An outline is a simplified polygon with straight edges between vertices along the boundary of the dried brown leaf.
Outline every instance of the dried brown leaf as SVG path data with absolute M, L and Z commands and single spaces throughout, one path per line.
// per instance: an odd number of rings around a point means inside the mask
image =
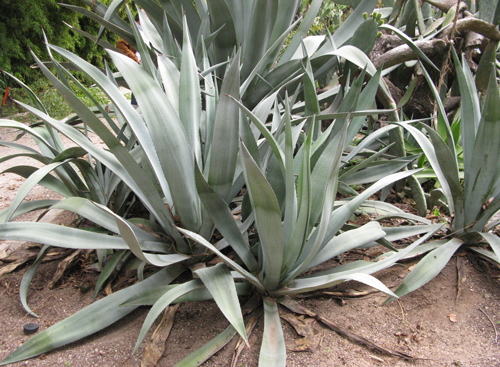
M 290 313 L 281 313 L 280 317 L 288 322 L 295 330 L 298 334 L 304 337 L 313 337 L 315 336 L 320 332 L 314 327 L 318 325 L 316 319 L 309 317 L 305 317 L 304 315 L 296 316 Z
M 451 322 L 455 323 L 459 320 L 457 320 L 457 315 L 455 313 L 451 313 L 447 315 L 449 316 L 448 317 Z
M 107 296 L 111 295 L 113 293 L 112 288 L 111 282 L 108 282 L 104 289 L 104 291 L 106 295 Z
M 295 352 L 309 352 L 314 353 L 319 347 L 322 338 L 322 334 L 319 334 L 311 338 L 307 337 L 292 340 L 287 342 L 287 350 Z
M 19 260 L 20 261 L 17 261 L 3 265 L 0 269 L 0 276 L 5 275 L 3 274 L 8 274 L 12 272 L 22 265 L 28 261 L 28 260 L 23 261 Z
M 169 335 L 173 325 L 175 314 L 180 304 L 176 304 L 167 308 L 164 312 L 162 319 L 160 323 L 153 333 L 151 342 L 146 346 L 144 354 L 141 363 L 141 367 L 152 367 L 156 366 L 159 360 L 162 356 L 165 350 L 165 343 Z
M 247 323 L 246 330 L 248 340 L 249 340 L 252 334 L 254 328 L 262 315 L 262 309 L 257 312 L 256 313 L 250 316 L 250 318 Z M 235 349 L 232 359 L 231 367 L 235 367 L 238 365 L 239 357 L 247 344 L 244 340 L 240 337 Z
M 318 327 L 318 321 L 314 318 L 305 316 L 305 315 L 296 316 L 290 313 L 284 312 L 280 313 L 280 317 L 288 322 L 295 330 L 300 335 L 304 337 L 287 342 L 287 349 L 291 351 L 300 352 L 314 352 L 318 349 L 322 336 L 322 335 Z
M 75 263 L 78 259 L 81 254 L 88 250 L 84 250 L 80 249 L 75 251 L 68 256 L 58 264 L 56 271 L 51 281 L 49 283 L 47 288 L 52 289 L 56 287 L 62 279 L 67 270 L 69 270 Z

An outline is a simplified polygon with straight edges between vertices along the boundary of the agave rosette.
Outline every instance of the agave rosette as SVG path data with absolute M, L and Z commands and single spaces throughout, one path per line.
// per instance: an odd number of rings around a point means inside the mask
M 375 0 L 364 0 L 343 27 L 312 57 L 293 57 L 321 2 L 316 0 L 279 62 L 275 63 L 286 36 L 295 25 L 293 20 L 299 1 L 247 1 L 242 9 L 236 1 L 155 2 L 143 0 L 137 2 L 150 17 L 140 14 L 143 33 L 115 17 L 120 1 L 114 1 L 108 9 L 98 2 L 92 2 L 100 15 L 77 8 L 136 46 L 143 56 L 141 65 L 114 51 L 109 51 L 111 58 L 138 101 L 138 110 L 123 96 L 111 71 L 104 73 L 70 52 L 53 45 L 47 46 L 95 82 L 110 99 L 118 125 L 104 107 L 96 106 L 99 114 L 82 103 L 66 82 L 71 74 L 51 56 L 58 78 L 40 61 L 36 60 L 41 70 L 63 95 L 84 124 L 104 142 L 106 150 L 96 146 L 76 127 L 49 117 L 43 109 L 25 105 L 27 109 L 43 121 L 49 133 L 62 133 L 79 147 L 55 159 L 31 176 L 13 206 L 3 213 L 0 228 L 3 239 L 29 240 L 45 244 L 33 267 L 26 273 L 21 290 L 22 305 L 31 313 L 25 299 L 29 282 L 50 246 L 97 249 L 103 254 L 112 253 L 109 264 L 118 264 L 129 250 L 140 262 L 162 269 L 147 279 L 100 300 L 35 336 L 0 362 L 6 364 L 35 356 L 84 337 L 109 325 L 143 304 L 153 305 L 140 333 L 136 350 L 154 320 L 165 307 L 176 302 L 213 298 L 232 325 L 219 338 L 226 339 L 237 333 L 246 340 L 246 333 L 237 295 L 250 294 L 252 286 L 265 296 L 265 338 L 278 338 L 278 343 L 263 343 L 261 365 L 283 365 L 286 357 L 282 334 L 272 336 L 269 330 L 278 330 L 277 300 L 284 296 L 327 287 L 352 278 L 395 295 L 370 274 L 391 265 L 417 246 L 418 242 L 378 263 L 362 264 L 354 270 L 342 269 L 309 277 L 298 277 L 301 273 L 345 251 L 383 238 L 386 234 L 376 222 L 337 235 L 353 212 L 372 194 L 394 182 L 411 175 L 412 171 L 394 173 L 376 182 L 362 193 L 334 210 L 343 150 L 356 130 L 349 125 L 351 119 L 373 114 L 365 100 L 373 100 L 380 82 L 380 75 L 362 52 L 350 45 L 335 51 L 335 45 L 347 42 L 362 19 L 362 11 L 375 7 Z M 106 232 L 92 232 L 45 223 L 19 223 L 7 222 L 19 211 L 32 209 L 21 202 L 29 187 L 49 180 L 49 172 L 73 163 L 87 153 L 88 165 L 103 177 L 103 167 L 114 176 L 115 187 L 100 199 L 68 193 L 66 198 L 52 207 L 70 210 L 90 220 Z M 338 55 L 363 68 L 373 76 L 362 101 L 358 98 L 363 86 L 364 72 L 353 84 L 336 112 L 320 115 L 318 104 L 322 97 L 315 94 L 315 71 L 321 74 L 321 60 L 336 59 Z M 131 191 L 148 213 L 149 219 L 130 217 L 126 211 L 117 213 L 106 207 L 113 191 L 119 184 Z M 173 285 L 172 281 L 187 269 L 182 265 L 206 260 L 206 247 L 221 257 L 226 263 L 194 271 L 199 279 Z M 245 222 L 235 222 L 229 206 L 245 183 L 247 192 L 242 204 Z M 291 100 L 282 91 L 283 86 L 303 82 Z M 238 261 L 231 260 L 220 250 L 228 245 L 238 254 Z M 320 119 L 337 119 L 324 133 L 319 127 Z M 215 244 L 209 242 L 216 227 L 225 239 Z M 96 292 L 110 274 L 111 265 L 101 273 Z M 398 171 L 407 161 L 397 161 L 385 173 Z M 301 90 L 306 98 L 303 105 L 294 104 Z M 257 237 L 247 236 L 247 230 L 255 223 Z M 264 29 L 264 41 L 256 38 L 256 27 Z M 291 110 L 304 111 L 303 117 L 295 120 Z M 271 129 L 266 124 L 269 113 L 272 117 Z M 90 183 L 82 183 L 82 187 L 91 191 Z M 250 8 L 252 17 L 242 17 Z M 74 333 L 63 332 L 70 325 Z M 181 3 L 188 6 L 183 13 Z

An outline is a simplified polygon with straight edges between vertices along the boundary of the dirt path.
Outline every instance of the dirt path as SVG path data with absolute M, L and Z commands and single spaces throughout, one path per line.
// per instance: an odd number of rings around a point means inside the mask
M 500 329 L 500 302 L 499 271 L 464 255 L 467 279 L 461 297 L 456 301 L 457 274 L 455 257 L 441 274 L 425 286 L 398 301 L 383 306 L 385 297 L 378 293 L 355 299 L 326 296 L 298 300 L 302 305 L 329 319 L 345 329 L 363 336 L 386 348 L 400 351 L 423 359 L 410 362 L 380 354 L 347 340 L 333 332 L 317 326 L 321 336 L 314 352 L 288 352 L 287 366 L 475 366 L 479 367 L 500 366 L 500 344 L 496 344 L 494 325 Z M 0 310 L 2 318 L 0 325 L 0 360 L 29 338 L 22 333 L 24 323 L 37 322 L 42 330 L 91 303 L 92 291 L 82 292 L 95 281 L 97 274 L 90 272 L 70 273 L 56 289 L 50 291 L 46 286 L 58 263 L 52 262 L 41 266 L 31 285 L 28 300 L 32 309 L 40 315 L 39 320 L 27 315 L 20 305 L 18 291 L 20 282 L 26 268 L 0 276 Z M 125 319 L 97 334 L 79 342 L 14 366 L 139 366 L 144 346 L 132 357 L 131 352 L 148 309 L 139 309 Z M 228 325 L 213 302 L 197 302 L 181 305 L 176 315 L 172 332 L 166 344 L 167 349 L 158 366 L 171 366 L 215 336 Z M 13 174 L 1 174 L 0 179 L 0 209 L 7 207 L 23 181 Z M 250 339 L 251 349 L 245 349 L 237 366 L 256 366 L 262 331 L 262 319 Z M 380 273 L 376 276 L 389 286 L 397 286 L 413 263 L 406 263 L 404 267 L 395 267 Z M 209 360 L 204 366 L 229 366 L 236 340 L 231 343 Z M 350 281 L 332 289 L 336 291 L 367 290 L 364 286 Z M 283 321 L 288 347 L 299 337 L 287 322 Z M 49 190 L 37 187 L 28 198 L 55 197 Z M 6 129 L 0 129 L 3 140 L 13 141 L 17 134 Z M 0 157 L 12 154 L 9 149 L 0 146 Z M 5 251 L 12 243 L 0 242 L 0 251 Z M 22 220 L 35 220 L 37 215 L 32 215 Z M 20 141 L 27 143 L 30 138 L 26 135 Z M 1 162 L 0 170 L 5 170 L 6 164 Z M 25 164 L 22 158 L 15 164 Z M 150 339 L 150 333 L 146 338 L 147 343 Z

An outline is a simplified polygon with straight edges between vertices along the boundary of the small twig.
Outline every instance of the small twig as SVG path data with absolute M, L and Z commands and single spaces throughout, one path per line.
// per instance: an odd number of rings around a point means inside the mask
M 476 221 L 475 221 L 469 225 L 462 228 L 458 229 L 457 230 L 442 237 L 440 237 L 440 239 L 444 239 L 452 236 L 459 232 L 471 227 L 472 227 L 478 222 Z
M 401 301 L 399 300 L 401 299 L 397 299 L 397 302 L 400 307 L 402 315 L 402 322 L 405 323 L 405 313 L 404 308 Z
M 385 361 L 381 358 L 371 355 L 369 355 L 371 358 L 379 362 L 384 363 Z
M 429 359 L 414 357 L 402 352 L 390 350 L 381 346 L 380 346 L 365 338 L 348 330 L 346 330 L 335 324 L 326 318 L 307 309 L 302 306 L 295 301 L 288 297 L 284 297 L 280 302 L 280 304 L 296 314 L 303 315 L 314 318 L 315 319 L 324 326 L 336 332 L 340 335 L 355 342 L 384 354 L 394 356 L 408 360 L 427 360 Z
M 466 281 L 467 281 L 467 277 L 465 267 L 465 261 L 463 257 L 459 254 L 457 257 L 457 274 L 458 278 L 457 283 L 457 293 L 455 301 L 456 305 L 463 291 L 463 286 Z
M 498 332 L 495 324 L 488 314 L 481 308 L 478 309 L 487 317 L 491 324 L 495 332 L 495 344 L 498 344 Z

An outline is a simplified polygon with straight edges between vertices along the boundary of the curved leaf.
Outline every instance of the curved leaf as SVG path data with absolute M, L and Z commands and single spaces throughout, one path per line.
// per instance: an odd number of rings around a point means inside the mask
M 190 146 L 189 141 L 181 121 L 159 85 L 153 79 L 140 65 L 124 55 L 108 51 L 116 66 L 121 71 L 135 95 L 140 106 L 148 129 L 145 133 L 149 135 L 152 146 L 153 152 L 148 152 L 148 157 L 158 157 L 163 173 L 167 180 L 176 211 L 179 215 L 183 224 L 194 231 L 198 230 L 201 224 L 200 205 L 194 182 L 194 162 L 193 147 Z M 135 132 L 135 127 L 131 126 Z
M 384 24 L 379 26 L 380 29 L 384 29 L 393 32 L 401 38 L 419 57 L 420 59 L 424 61 L 437 71 L 441 71 L 434 64 L 415 44 L 410 37 L 409 37 L 403 32 L 397 28 L 389 24 Z
M 217 228 L 224 238 L 238 255 L 252 273 L 258 271 L 258 264 L 250 250 L 250 246 L 241 233 L 227 203 L 219 196 L 215 192 L 206 182 L 198 167 L 196 167 L 196 185 L 201 199 L 205 209 L 208 213 L 215 224 Z
M 120 234 L 123 240 L 128 246 L 135 256 L 142 261 L 159 267 L 164 267 L 183 261 L 190 259 L 190 257 L 182 254 L 156 254 L 144 253 L 140 243 L 132 227 L 126 220 L 115 214 L 107 208 L 101 205 L 94 203 L 97 207 L 111 215 L 115 218 Z M 169 246 L 166 243 L 165 247 Z
M 168 291 L 172 288 L 179 286 L 181 284 L 171 284 L 159 288 L 135 295 L 121 305 L 128 306 L 132 305 L 141 306 L 152 306 L 156 302 Z M 206 287 L 196 291 L 180 297 L 173 302 L 174 304 L 179 303 L 213 300 L 213 297 Z M 252 285 L 248 282 L 240 282 L 235 283 L 236 289 L 238 296 L 249 296 L 253 290 Z M 233 272 L 233 274 L 238 274 L 237 272 Z
M 328 55 L 343 57 L 356 65 L 362 69 L 366 68 L 366 70 L 369 74 L 373 76 L 377 71 L 375 67 L 371 61 L 365 53 L 358 48 L 350 45 L 345 45 L 334 51 L 331 51 Z
M 196 270 L 194 273 L 198 275 L 207 289 L 208 289 L 220 310 L 237 331 L 244 340 L 247 340 L 246 332 L 241 309 L 238 299 L 237 293 L 234 281 L 229 270 L 225 264 L 221 263 L 214 266 Z
M 123 4 L 124 0 L 113 0 L 113 1 L 107 9 L 103 19 L 107 21 L 116 16 L 121 5 Z M 104 30 L 104 26 L 102 25 L 101 24 L 97 37 L 98 41 L 101 37 Z
M 421 259 L 411 272 L 407 275 L 402 284 L 398 287 L 394 293 L 399 297 L 409 293 L 419 288 L 434 278 L 446 265 L 449 261 L 451 257 L 464 242 L 457 238 L 453 238 L 453 239 L 442 245 L 436 249 L 428 253 L 425 257 Z M 393 300 L 395 298 L 389 298 L 387 301 Z
M 239 137 L 239 109 L 237 104 L 232 101 L 230 95 L 239 100 L 240 74 L 240 58 L 238 53 L 235 57 L 225 75 L 220 92 L 220 95 L 215 113 L 215 117 L 212 128 L 209 168 L 208 175 L 208 183 L 213 190 L 222 198 L 229 203 L 231 199 L 229 196 L 234 178 L 237 160 Z
M 179 105 L 179 117 L 184 127 L 187 139 L 198 163 L 201 163 L 201 147 L 199 134 L 201 113 L 202 105 L 201 107 L 200 86 L 196 62 L 191 43 L 188 24 L 184 13 L 183 20 L 183 43 L 181 59 L 181 64 L 179 82 L 179 99 L 181 102 Z
M 398 297 L 392 291 L 376 278 L 368 274 L 355 272 L 351 274 L 337 274 L 314 276 L 303 278 L 299 278 L 288 284 L 288 288 L 274 292 L 278 295 L 291 295 L 331 287 L 345 281 L 354 280 L 365 284 L 377 289 L 382 292 L 393 297 Z
M 230 267 L 240 274 L 245 279 L 259 289 L 263 290 L 264 288 L 258 278 L 253 275 L 246 270 L 237 263 L 229 258 L 220 251 L 214 246 L 202 237 L 195 233 L 185 229 L 178 228 L 178 230 L 193 240 L 199 243 L 215 253 L 218 256 Z
M 181 296 L 198 289 L 202 289 L 204 287 L 202 282 L 199 280 L 191 280 L 176 287 L 171 289 L 160 298 L 153 306 L 149 312 L 144 322 L 139 335 L 138 339 L 134 348 L 133 353 L 135 353 L 141 344 L 147 332 L 160 313 L 174 301 Z
M 144 291 L 168 284 L 182 272 L 183 267 L 166 268 L 145 280 L 134 285 L 114 293 L 93 303 L 69 317 L 42 331 L 30 339 L 0 362 L 0 366 L 31 358 L 85 337 L 105 328 L 135 310 L 139 306 L 117 307 L 122 303 L 139 291 Z
M 109 130 L 92 112 L 87 109 L 77 97 L 59 85 L 59 87 L 71 102 L 74 109 L 79 112 L 86 122 L 106 144 L 113 154 L 104 151 L 96 147 L 81 134 L 68 126 L 48 117 L 35 110 L 26 107 L 56 128 L 85 149 L 124 180 L 131 189 L 142 199 L 144 204 L 152 211 L 161 226 L 176 239 L 178 245 L 184 243 L 174 228 L 173 220 L 164 205 L 160 196 L 148 177 L 127 150 L 116 137 L 111 134 Z M 92 78 L 102 87 L 133 129 L 144 150 L 153 149 L 151 138 L 145 128 L 143 120 L 112 81 L 97 69 L 74 54 L 56 46 L 50 47 L 74 64 L 82 71 Z M 164 190 L 168 192 L 168 186 L 165 182 L 156 154 L 150 153 L 148 157 L 156 170 L 156 177 Z M 58 81 L 46 68 L 42 68 L 46 76 L 57 86 Z
M 198 366 L 202 364 L 226 345 L 237 333 L 235 328 L 231 324 L 220 334 L 199 348 L 194 352 L 190 354 L 174 365 L 174 367 L 189 367 Z
M 489 233 L 480 233 L 483 238 L 489 243 L 494 252 L 497 257 L 497 262 L 500 262 L 500 238 L 496 235 L 491 232 L 487 232 Z
M 306 13 L 299 27 L 288 44 L 285 50 L 281 56 L 277 66 L 279 66 L 292 59 L 295 53 L 299 48 L 310 29 L 316 18 L 318 12 L 323 4 L 323 0 L 313 0 L 309 5 Z
M 351 214 L 367 199 L 372 195 L 386 186 L 390 184 L 406 177 L 416 172 L 415 170 L 411 170 L 390 175 L 378 181 L 340 208 L 336 209 L 332 214 L 325 239 L 331 239 L 345 223 Z M 327 243 L 323 243 L 324 246 Z
M 464 163 L 464 170 L 466 186 L 469 181 L 469 175 L 472 167 L 471 166 L 472 155 L 475 139 L 481 116 L 479 98 L 478 99 L 476 88 L 472 74 L 468 65 L 465 59 L 465 55 L 463 55 L 462 60 L 463 68 L 458 59 L 458 57 L 454 48 L 452 48 L 452 52 L 461 96 L 461 120 L 466 123 L 461 123 L 461 133 Z
M 377 0 L 362 0 L 350 15 L 347 20 L 343 22 L 333 35 L 333 40 L 335 45 L 339 47 L 347 43 L 352 37 L 354 33 L 361 23 L 365 22 L 364 21 L 363 13 L 371 14 L 373 11 L 377 3 Z M 318 54 L 313 57 L 313 59 L 327 53 L 332 50 L 332 44 L 325 44 L 318 52 Z
M 401 226 L 391 227 L 384 228 L 384 230 L 387 234 L 385 238 L 389 241 L 396 241 L 425 233 L 439 229 L 444 225 L 440 224 L 429 224 L 427 225 Z
M 452 212 L 454 211 L 453 194 L 447 179 L 440 164 L 440 161 L 436 153 L 435 148 L 426 136 L 419 130 L 412 126 L 407 123 L 397 123 L 401 126 L 410 132 L 424 152 L 428 160 L 435 172 L 441 185 L 447 199 L 449 205 Z
M 496 142 L 500 141 L 500 93 L 496 78 L 495 68 L 492 68 L 487 92 L 482 110 L 482 114 L 472 152 L 471 167 L 469 174 L 469 182 L 466 183 L 465 201 L 466 215 L 466 224 L 471 223 L 478 219 L 478 216 L 482 209 L 482 204 L 490 199 L 492 194 L 497 190 L 500 174 L 500 146 Z
M 330 240 L 308 265 L 304 270 L 309 269 L 345 252 L 355 248 L 377 240 L 385 236 L 386 234 L 378 222 L 369 222 L 361 227 L 348 231 L 344 232 Z
M 94 301 L 102 287 L 112 274 L 114 272 L 119 269 L 120 264 L 122 264 L 127 260 L 131 253 L 130 251 L 126 250 L 120 250 L 111 255 L 107 261 L 100 274 L 95 285 L 94 293 L 93 297 Z
M 267 142 L 270 146 L 277 159 L 281 169 L 284 174 L 284 154 L 279 145 L 277 141 L 262 121 L 251 111 L 247 108 L 239 101 L 233 98 L 233 99 L 237 104 L 240 108 L 255 125 L 263 136 L 264 136 Z
M 130 249 L 122 238 L 92 232 L 74 228 L 47 223 L 17 222 L 10 222 L 8 223 L 0 223 L 0 237 L 5 240 L 13 240 L 30 241 L 57 247 L 77 249 Z M 166 245 L 162 243 L 146 242 L 142 242 L 141 246 L 144 250 L 164 252 Z
M 117 234 L 119 234 L 119 229 L 116 223 L 115 216 L 106 211 L 103 210 L 97 206 L 91 201 L 84 198 L 72 197 L 60 201 L 51 207 L 51 209 L 62 209 L 71 211 L 91 221 L 97 225 Z M 138 227 L 134 226 L 134 232 L 140 240 L 151 241 L 158 241 L 158 238 L 141 229 Z
M 281 367 L 286 367 L 286 352 L 285 341 L 277 304 L 274 299 L 266 297 L 263 299 L 264 305 L 264 332 L 259 357 L 259 367 L 266 367 L 270 366 Z
M 247 14 L 248 18 L 246 20 L 248 24 L 242 44 L 242 58 L 244 62 L 242 66 L 242 78 L 246 79 L 255 66 L 263 57 L 267 50 L 277 16 L 278 4 L 279 0 L 252 0 L 252 6 L 251 13 Z
M 403 259 L 417 247 L 426 242 L 438 230 L 444 226 L 442 225 L 435 229 L 430 231 L 413 243 L 405 248 L 400 250 L 397 252 L 376 262 L 368 262 L 362 261 L 350 263 L 332 268 L 331 269 L 314 274 L 314 276 L 319 276 L 337 274 L 342 276 L 351 274 L 360 273 L 372 274 L 373 273 L 387 268 L 394 264 L 397 261 Z M 303 278 L 307 278 L 310 276 L 303 276 Z
M 172 106 L 177 113 L 179 112 L 179 94 L 180 72 L 172 61 L 167 56 L 163 55 L 158 55 L 158 69 L 160 72 L 162 78 L 163 86 L 166 95 Z
M 3 73 L 20 85 L 22 88 L 26 90 L 28 94 L 31 98 L 36 107 L 37 108 L 45 113 L 49 113 L 47 111 L 40 100 L 32 90 L 20 80 L 18 78 L 4 70 L 2 70 L 2 74 Z
M 14 199 L 11 204 L 8 212 L 6 217 L 6 221 L 10 220 L 13 214 L 17 209 L 20 204 L 32 189 L 37 184 L 43 179 L 51 172 L 67 162 L 60 162 L 56 163 L 52 163 L 48 165 L 37 170 L 30 175 L 18 191 Z M 62 193 L 66 196 L 71 196 L 73 195 L 71 191 L 67 190 L 65 186 L 61 185 L 57 185 L 58 188 L 57 191 Z M 54 185 L 59 181 L 51 180 Z
M 36 272 L 39 266 L 43 260 L 45 256 L 52 247 L 45 245 L 40 251 L 35 261 L 25 273 L 22 279 L 20 284 L 19 289 L 20 300 L 23 307 L 28 313 L 35 317 L 40 317 L 32 311 L 28 305 L 27 300 L 27 295 L 30 283 Z
M 22 123 L 12 120 L 0 119 L 0 127 L 5 127 L 12 128 L 24 131 L 30 134 L 34 138 L 35 138 L 47 147 L 54 155 L 54 156 L 58 154 L 58 150 L 36 130 Z M 27 109 L 31 111 L 38 111 L 34 108 L 17 101 L 18 104 Z M 38 153 L 40 152 L 35 152 Z
M 97 14 L 85 8 L 68 4 L 60 3 L 59 5 L 74 11 L 83 15 L 95 21 L 104 26 L 112 32 L 122 38 L 128 43 L 135 47 L 136 47 L 136 43 L 131 31 L 132 31 L 130 27 L 124 20 L 120 18 L 116 18 L 111 22 L 106 20 Z M 117 24 L 113 23 L 117 20 L 122 21 Z
M 11 220 L 13 220 L 19 216 L 26 213 L 41 209 L 46 209 L 59 202 L 56 200 L 35 200 L 33 201 L 22 202 L 18 207 L 11 217 Z M 0 212 L 0 222 L 6 222 L 6 219 L 9 208 L 8 207 Z
M 280 210 L 279 205 L 273 190 L 246 148 L 242 142 L 240 151 L 245 179 L 250 196 L 250 200 L 255 214 L 256 227 L 259 232 L 260 244 L 262 250 L 263 262 L 262 268 L 264 273 L 263 278 L 264 285 L 268 290 L 272 290 L 278 286 L 283 262 L 284 248 L 284 241 Z

